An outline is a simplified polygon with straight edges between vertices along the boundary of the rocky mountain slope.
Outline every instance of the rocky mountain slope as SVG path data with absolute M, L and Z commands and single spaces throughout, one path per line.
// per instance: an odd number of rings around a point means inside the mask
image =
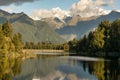
M 67 25 L 66 25 L 63 27 L 59 29 L 56 29 L 56 32 L 60 34 L 62 36 L 64 36 L 69 35 L 67 36 L 72 35 L 76 35 L 74 36 L 78 39 L 83 36 L 83 35 L 87 33 L 93 29 L 97 27 L 98 23 L 99 23 L 104 20 L 108 20 L 112 21 L 116 19 L 119 19 L 120 17 L 120 12 L 114 11 L 110 11 L 112 12 L 107 15 L 96 16 L 88 18 L 81 18 L 80 20 L 80 17 L 76 17 L 72 18 L 74 17 L 69 18 L 67 22 L 68 22 Z
M 43 22 L 45 21 L 41 21 L 39 20 L 35 21 L 28 16 L 24 13 L 23 12 L 19 13 L 13 13 L 11 14 L 2 10 L 0 10 L 0 23 L 3 23 L 8 20 L 11 24 L 13 27 L 13 29 L 14 33 L 18 33 L 18 32 L 22 34 L 23 40 L 25 42 L 46 42 L 44 41 L 56 43 L 61 43 L 65 42 L 65 40 L 61 38 L 59 34 L 54 31 L 48 24 L 49 23 Z

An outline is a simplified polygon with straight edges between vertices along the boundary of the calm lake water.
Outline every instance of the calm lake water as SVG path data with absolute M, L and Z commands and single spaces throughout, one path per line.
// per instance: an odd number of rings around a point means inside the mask
M 61 56 L 44 56 L 38 55 L 38 57 L 33 59 L 24 59 L 26 60 L 18 59 L 0 58 L 0 80 L 120 80 L 120 61 L 116 60 L 112 61 L 107 60 L 90 58 L 79 57 Z

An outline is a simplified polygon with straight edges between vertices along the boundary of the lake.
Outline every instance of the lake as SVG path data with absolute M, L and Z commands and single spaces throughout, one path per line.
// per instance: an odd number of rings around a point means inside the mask
M 120 61 L 116 60 L 113 61 L 109 60 L 100 59 L 96 58 L 82 57 L 64 56 L 54 56 L 42 55 L 38 54 L 36 58 L 28 59 L 24 59 L 24 60 L 20 58 L 0 58 L 0 80 L 120 80 Z

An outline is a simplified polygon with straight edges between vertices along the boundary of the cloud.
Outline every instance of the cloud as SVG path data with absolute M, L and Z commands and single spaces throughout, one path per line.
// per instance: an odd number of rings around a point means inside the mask
M 23 3 L 30 2 L 39 1 L 37 0 L 0 0 L 0 6 L 4 6 L 12 4 L 19 5 Z
M 106 14 L 110 12 L 108 11 L 107 11 L 101 8 L 102 7 L 109 6 L 113 5 L 114 1 L 115 0 L 93 0 L 95 1 L 91 0 L 81 0 L 78 2 L 73 4 L 71 8 L 70 8 L 72 16 L 73 15 L 79 15 L 83 17 L 87 17 L 99 15 Z
M 68 41 L 70 41 L 77 37 L 77 35 L 75 34 L 68 34 L 64 35 L 61 35 L 62 38 Z
M 53 16 L 51 12 L 51 11 L 43 9 L 38 9 L 40 10 L 36 10 L 32 11 L 31 16 L 33 19 L 37 20 L 43 18 L 52 17 Z
M 3 8 L 1 9 L 8 12 L 11 13 L 13 12 L 13 8 L 9 7 L 4 7 L 6 8 Z
M 104 8 L 102 7 L 109 6 L 113 5 L 115 0 L 79 0 L 78 2 L 74 3 L 73 4 L 70 8 L 69 10 L 63 10 L 58 7 L 56 8 L 52 8 L 51 10 L 41 9 L 33 10 L 30 16 L 32 16 L 30 17 L 36 20 L 38 20 L 42 18 L 54 17 L 58 17 L 58 18 L 62 19 L 66 16 L 80 15 L 82 17 L 88 17 L 102 15 L 103 15 L 107 14 L 111 11 L 109 10 L 102 9 Z
M 61 19 L 62 19 L 66 16 L 70 16 L 70 12 L 65 10 L 63 10 L 58 7 L 56 8 L 52 8 L 51 10 L 41 9 L 32 11 L 31 16 L 33 19 L 37 20 L 43 18 L 56 17 L 60 18 Z

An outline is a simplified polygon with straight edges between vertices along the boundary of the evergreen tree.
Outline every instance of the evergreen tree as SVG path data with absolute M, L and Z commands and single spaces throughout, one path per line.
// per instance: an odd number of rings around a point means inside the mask
M 110 45 L 109 43 L 110 47 L 110 50 L 114 52 L 120 52 L 120 19 L 113 21 L 111 25 L 110 32 L 109 36 L 110 35 L 109 41 Z
M 105 44 L 104 39 L 104 34 L 100 33 L 102 32 L 96 31 L 93 33 L 93 38 L 90 45 L 91 45 L 93 53 L 94 52 L 99 51 L 104 47 L 104 42 Z
M 1 28 L 2 28 L 0 25 L 0 48 L 1 50 L 5 41 L 4 42 L 5 39 L 5 35 L 4 37 L 3 32 Z
M 15 50 L 17 51 L 21 51 L 22 47 L 22 43 L 20 37 L 21 39 L 20 34 L 19 32 L 17 35 L 16 33 L 13 37 L 13 42 L 15 46 Z
M 3 33 L 6 37 L 8 37 L 12 38 L 12 33 L 13 29 L 12 31 L 12 26 L 10 25 L 8 21 L 6 22 L 2 25 L 2 29 Z

